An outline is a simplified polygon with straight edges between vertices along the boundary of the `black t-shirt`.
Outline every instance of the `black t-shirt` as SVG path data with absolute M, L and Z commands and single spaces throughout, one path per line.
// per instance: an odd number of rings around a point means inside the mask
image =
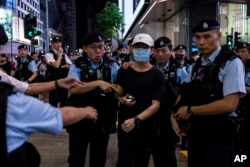
M 162 95 L 164 84 L 164 77 L 162 73 L 157 69 L 153 67 L 149 70 L 145 72 L 138 72 L 129 67 L 130 68 L 126 69 L 120 68 L 117 75 L 116 83 L 122 86 L 124 90 L 124 95 L 129 94 L 135 97 L 136 102 L 134 106 L 128 106 L 121 104 L 119 110 L 118 116 L 119 120 L 121 123 L 125 120 L 129 118 L 131 118 L 139 114 L 147 108 L 152 104 L 152 100 L 156 100 L 160 101 L 162 97 Z

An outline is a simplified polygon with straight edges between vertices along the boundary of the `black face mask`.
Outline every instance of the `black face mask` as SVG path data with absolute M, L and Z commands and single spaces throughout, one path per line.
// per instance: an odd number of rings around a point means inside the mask
M 120 59 L 121 58 L 124 58 L 128 55 L 125 53 L 121 53 L 123 54 L 119 54 Z
M 184 56 L 184 54 L 175 54 L 175 60 L 181 60 Z

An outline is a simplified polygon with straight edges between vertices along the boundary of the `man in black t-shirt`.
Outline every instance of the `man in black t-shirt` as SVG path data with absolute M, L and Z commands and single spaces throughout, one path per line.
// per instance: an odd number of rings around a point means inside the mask
M 132 41 L 134 61 L 127 69 L 122 68 L 118 71 L 116 83 L 122 87 L 124 91 L 124 96 L 118 97 L 120 104 L 118 115 L 118 160 L 117 167 L 125 167 L 129 166 L 140 167 L 147 167 L 151 153 L 153 143 L 157 141 L 159 136 L 158 118 L 156 114 L 159 108 L 162 95 L 164 79 L 163 74 L 149 63 L 149 59 L 154 43 L 153 39 L 147 34 L 137 34 Z

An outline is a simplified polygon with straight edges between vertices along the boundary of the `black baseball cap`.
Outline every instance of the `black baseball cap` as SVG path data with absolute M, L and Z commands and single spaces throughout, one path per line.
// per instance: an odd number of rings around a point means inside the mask
M 102 34 L 98 32 L 91 32 L 87 34 L 83 37 L 82 44 L 84 46 L 88 45 L 95 42 L 103 42 L 104 40 L 104 38 Z
M 218 20 L 212 19 L 205 19 L 201 21 L 192 29 L 192 33 L 199 32 L 204 32 L 216 29 L 220 29 L 220 26 L 218 22 L 216 21 Z
M 127 50 L 127 45 L 125 44 L 121 44 L 118 46 L 118 50 L 123 49 L 121 48 L 126 48 Z
M 171 40 L 167 37 L 160 37 L 154 41 L 154 49 L 160 48 L 164 47 L 168 45 L 172 45 L 171 42 Z

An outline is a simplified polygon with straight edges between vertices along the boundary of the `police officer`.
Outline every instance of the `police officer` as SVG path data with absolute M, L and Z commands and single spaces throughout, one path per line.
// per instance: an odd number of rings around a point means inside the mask
M 201 166 L 212 167 L 228 167 L 231 165 L 235 139 L 236 127 L 232 120 L 237 107 L 240 97 L 246 93 L 244 81 L 244 68 L 242 62 L 237 58 L 233 52 L 226 48 L 220 46 L 220 39 L 222 35 L 220 31 L 220 25 L 216 20 L 210 19 L 206 19 L 199 22 L 192 30 L 194 34 L 194 40 L 200 53 L 200 57 L 195 64 L 191 73 L 183 84 L 177 102 L 178 109 L 172 114 L 171 119 L 173 127 L 176 133 L 180 133 L 181 126 L 177 125 L 184 121 L 185 132 L 188 133 L 188 166 L 193 167 Z
M 72 63 L 68 56 L 64 53 L 63 54 L 62 41 L 59 37 L 54 37 L 52 40 L 52 50 L 48 53 L 45 55 L 47 64 L 47 72 L 46 79 L 49 81 L 67 77 L 68 71 Z M 62 88 L 60 89 L 54 90 L 49 92 L 49 103 L 55 106 L 57 106 L 60 101 L 60 106 L 64 106 L 68 96 L 68 91 Z
M 0 131 L 1 135 L 0 137 L 1 141 L 0 150 L 0 166 L 17 167 L 38 167 L 40 163 L 40 156 L 38 152 L 34 146 L 30 143 L 26 141 L 28 137 L 31 133 L 35 133 L 39 132 L 53 134 L 58 134 L 62 131 L 63 127 L 81 120 L 81 119 L 88 118 L 94 121 L 97 119 L 97 113 L 95 109 L 91 107 L 80 108 L 70 107 L 55 108 L 54 106 L 45 103 L 35 98 L 25 95 L 21 93 L 12 93 L 13 89 L 10 85 L 2 82 L 0 84 L 0 100 L 1 110 L 0 117 L 1 115 Z
M 181 44 L 177 46 L 174 49 L 174 58 L 178 65 L 177 76 L 177 80 L 178 84 L 182 84 L 184 80 L 189 73 L 191 73 L 192 68 L 192 64 L 191 63 L 187 58 L 187 49 L 186 45 L 181 45 Z
M 98 119 L 95 123 L 85 120 L 66 128 L 68 129 L 69 135 L 69 156 L 68 161 L 71 167 L 85 166 L 85 162 L 88 145 L 90 150 L 90 167 L 104 167 L 106 160 L 106 154 L 110 132 L 111 125 L 114 125 L 114 116 L 117 114 L 118 102 L 115 96 L 113 89 L 115 89 L 112 84 L 115 80 L 119 65 L 112 60 L 103 58 L 105 51 L 105 45 L 103 35 L 98 32 L 92 32 L 85 35 L 83 39 L 83 55 L 77 59 L 70 69 L 68 77 L 73 77 L 80 81 L 86 83 L 70 90 L 71 96 L 68 101 L 68 105 L 79 106 L 83 106 L 90 105 L 97 109 L 98 115 Z
M 125 44 L 121 44 L 118 46 L 117 53 L 118 51 L 118 56 L 117 61 L 120 65 L 124 63 L 124 62 L 128 62 L 129 61 L 129 57 L 127 49 L 127 45 Z
M 28 83 L 32 83 L 35 82 L 38 76 L 38 70 L 36 65 L 34 61 L 28 54 L 28 46 L 24 44 L 20 45 L 18 47 L 19 56 L 17 60 L 16 70 L 14 76 L 14 77 L 20 80 Z
M 160 108 L 158 112 L 160 115 L 160 142 L 155 143 L 155 147 L 152 151 L 153 160 L 154 160 L 155 167 L 177 167 L 177 161 L 175 153 L 176 148 L 176 144 L 180 138 L 175 134 L 171 125 L 170 117 L 171 113 L 170 110 L 173 106 L 178 95 L 179 91 L 179 86 L 176 81 L 177 81 L 176 72 L 178 66 L 177 62 L 173 60 L 172 53 L 172 45 L 171 41 L 168 37 L 164 37 L 160 37 L 154 41 L 154 48 L 153 52 L 154 58 L 150 62 L 154 67 L 158 69 L 163 73 L 165 77 L 164 86 L 164 92 L 163 97 L 161 101 Z
M 245 42 L 242 43 L 240 43 L 236 48 L 236 50 L 237 54 L 244 64 L 245 68 L 245 83 L 247 94 L 246 96 L 242 98 L 240 103 L 239 110 L 242 117 L 243 118 L 242 131 L 240 131 L 239 138 L 238 149 L 241 151 L 235 153 L 246 155 L 250 155 L 250 142 L 249 144 L 250 138 L 250 111 L 250 85 L 250 44 Z M 246 167 L 250 166 L 250 161 L 248 156 L 248 159 L 244 160 L 241 164 L 236 164 L 239 166 Z

